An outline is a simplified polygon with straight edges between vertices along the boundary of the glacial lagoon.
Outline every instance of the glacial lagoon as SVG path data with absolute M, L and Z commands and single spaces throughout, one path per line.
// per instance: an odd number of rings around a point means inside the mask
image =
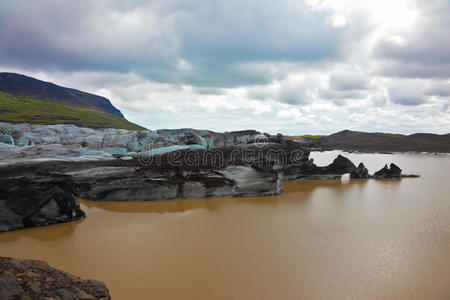
M 148 202 L 95 202 L 82 200 L 81 204 L 88 217 L 82 221 L 16 231 L 0 234 L 0 256 L 6 256 L 45 260 L 52 266 L 83 277 L 101 280 L 107 285 L 114 299 L 364 299 L 442 299 L 450 297 L 450 155 L 398 154 L 360 154 L 331 151 L 310 153 L 318 165 L 327 165 L 339 154 L 343 154 L 357 164 L 362 161 L 372 174 L 386 163 L 393 162 L 402 168 L 404 173 L 420 174 L 421 178 L 409 178 L 398 180 L 353 180 L 297 181 L 284 183 L 284 195 L 252 198 L 223 198 L 176 200 Z

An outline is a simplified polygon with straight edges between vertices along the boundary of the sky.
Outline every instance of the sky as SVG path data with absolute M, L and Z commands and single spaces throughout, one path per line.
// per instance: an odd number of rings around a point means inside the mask
M 419 132 L 450 133 L 450 0 L 153 0 L 80 0 L 76 1 L 26 0 L 0 0 L 0 71 L 19 73 L 107 97 L 131 121 L 153 130 L 163 128 L 194 128 L 221 131 L 252 129 L 270 133 L 297 134 L 328 134 L 345 129 L 374 132 L 410 133 Z

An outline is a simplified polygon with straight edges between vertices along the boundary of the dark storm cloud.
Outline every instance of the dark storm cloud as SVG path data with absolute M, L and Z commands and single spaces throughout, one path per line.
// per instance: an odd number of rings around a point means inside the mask
M 94 70 L 129 71 L 131 66 L 146 64 L 153 65 L 156 69 L 164 67 L 164 61 L 155 49 L 157 46 L 154 42 L 138 43 L 131 38 L 131 42 L 125 33 L 115 33 L 114 30 L 118 29 L 115 23 L 120 13 L 115 10 L 106 10 L 101 1 L 49 1 L 45 0 L 31 1 L 0 1 L 0 57 L 2 65 L 42 70 L 53 69 L 70 71 L 83 70 Z M 159 41 L 162 45 L 165 41 Z
M 3 66 L 40 70 L 135 72 L 155 81 L 193 84 L 200 86 L 230 86 L 267 83 L 273 80 L 273 74 L 254 70 L 248 63 L 279 61 L 293 62 L 338 59 L 342 54 L 342 41 L 345 37 L 345 30 L 326 25 L 324 12 L 312 12 L 300 1 L 285 1 L 281 3 L 270 1 L 161 1 L 96 1 L 92 0 L 76 1 L 52 1 L 46 0 L 30 1 L 0 1 L 0 61 Z
M 389 96 L 390 101 L 397 104 L 409 106 L 416 106 L 427 102 L 427 99 L 423 93 L 424 87 L 424 82 L 417 80 L 403 80 L 401 81 L 397 81 L 392 83 L 388 90 Z
M 425 103 L 425 98 L 421 97 L 417 95 L 412 95 L 408 94 L 404 95 L 405 94 L 398 93 L 398 91 L 392 90 L 390 93 L 391 101 L 398 104 L 410 106 L 414 106 L 419 105 Z
M 338 40 L 342 34 L 341 30 L 332 28 L 324 23 L 325 14 L 313 13 L 300 1 L 285 1 L 276 4 L 272 1 L 254 1 L 229 1 L 212 1 L 205 5 L 199 5 L 192 13 L 180 15 L 175 27 L 180 36 L 182 52 L 191 61 L 201 63 L 215 60 L 226 63 L 261 61 L 313 61 L 335 56 L 339 54 Z

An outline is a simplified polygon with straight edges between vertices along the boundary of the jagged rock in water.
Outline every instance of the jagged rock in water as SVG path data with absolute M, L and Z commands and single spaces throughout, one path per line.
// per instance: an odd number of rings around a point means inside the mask
M 14 258 L 0 257 L 0 299 L 5 300 L 28 299 L 62 299 L 66 300 L 85 299 L 97 299 L 106 300 L 111 299 L 108 289 L 102 282 L 95 280 L 84 280 L 74 275 L 50 267 L 47 263 L 42 261 L 15 259 Z
M 8 231 L 18 229 L 52 224 L 77 220 L 85 217 L 84 213 L 80 208 L 75 197 L 75 186 L 70 176 L 58 175 L 48 175 L 42 176 L 25 177 L 20 178 L 0 179 L 0 232 Z
M 367 168 L 366 168 L 362 162 L 361 162 L 356 169 L 353 170 L 350 174 L 350 178 L 370 178 L 370 175 Z
M 343 156 L 339 155 L 330 165 L 322 167 L 315 165 L 312 159 L 306 159 L 310 156 L 308 151 L 308 155 L 305 155 L 306 160 L 304 160 L 301 164 L 289 165 L 283 168 L 282 172 L 283 180 L 310 179 L 340 179 L 343 174 L 350 173 L 357 167 L 353 164 L 350 160 Z
M 378 171 L 374 173 L 373 177 L 377 179 L 390 178 L 401 178 L 402 176 L 402 171 L 399 167 L 392 163 L 391 163 L 389 167 L 389 169 L 387 164 L 381 169 Z
M 338 155 L 336 159 L 329 165 L 323 168 L 323 172 L 325 173 L 332 174 L 338 174 L 342 175 L 347 173 L 351 173 L 356 167 L 349 159 L 341 155 Z

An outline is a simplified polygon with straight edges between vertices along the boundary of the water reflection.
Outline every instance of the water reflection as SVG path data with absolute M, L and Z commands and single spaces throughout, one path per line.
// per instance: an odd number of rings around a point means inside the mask
M 225 205 L 248 204 L 260 206 L 275 207 L 282 197 L 279 195 L 277 196 L 253 197 L 221 197 L 201 199 L 186 199 L 166 200 L 142 202 L 127 201 L 121 202 L 104 202 L 90 201 L 83 199 L 79 199 L 83 209 L 89 213 L 89 210 L 97 209 L 121 213 L 156 213 L 160 214 L 167 213 L 182 213 L 190 210 L 203 209 L 213 212 L 219 209 Z
M 287 182 L 283 183 L 284 192 L 290 194 L 287 196 L 282 195 L 258 197 L 221 197 L 201 199 L 184 199 L 138 202 L 131 201 L 115 202 L 102 202 L 79 199 L 84 209 L 89 213 L 89 210 L 98 209 L 115 212 L 130 213 L 177 213 L 199 209 L 205 209 L 211 211 L 217 210 L 226 205 L 244 204 L 269 207 L 275 208 L 280 201 L 294 198 L 305 201 L 314 196 L 315 189 L 329 190 L 333 197 L 337 197 L 345 191 L 341 187 L 349 185 L 362 188 L 369 181 L 364 179 L 346 181 L 338 180 L 308 180 Z
M 68 238 L 75 233 L 76 227 L 86 220 L 84 219 L 76 221 L 65 223 L 56 224 L 45 226 L 25 229 L 9 232 L 6 234 L 0 234 L 1 239 L 0 240 L 2 242 L 10 242 L 24 238 L 27 238 L 42 241 L 51 241 L 63 239 Z

